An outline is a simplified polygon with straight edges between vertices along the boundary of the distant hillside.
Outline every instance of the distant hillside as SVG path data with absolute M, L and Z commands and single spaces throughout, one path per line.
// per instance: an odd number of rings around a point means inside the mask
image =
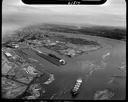
M 14 32 L 13 36 L 6 39 L 8 41 L 21 41 L 21 42 L 28 39 L 40 39 L 44 37 L 45 35 L 49 36 L 55 33 L 56 32 L 68 33 L 77 34 L 81 34 L 95 36 L 105 37 L 108 38 L 120 40 L 124 40 L 125 42 L 126 38 L 126 29 L 117 28 L 111 27 L 93 26 L 85 27 L 83 26 L 79 28 L 76 26 L 65 25 L 51 24 L 42 24 L 38 25 L 35 25 L 29 26 L 25 28 L 18 30 Z
M 89 35 L 96 36 L 104 37 L 113 39 L 122 40 L 126 39 L 126 29 L 113 28 L 109 27 L 98 27 L 84 28 L 84 27 L 80 29 L 79 30 L 80 33 Z

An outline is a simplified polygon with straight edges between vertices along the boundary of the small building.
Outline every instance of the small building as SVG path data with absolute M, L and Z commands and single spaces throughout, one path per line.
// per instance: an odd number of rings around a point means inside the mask
M 8 57 L 12 57 L 12 54 L 7 52 L 5 52 L 5 55 Z
M 65 53 L 66 55 L 70 55 L 71 57 L 76 55 L 76 51 L 73 49 L 67 49 Z

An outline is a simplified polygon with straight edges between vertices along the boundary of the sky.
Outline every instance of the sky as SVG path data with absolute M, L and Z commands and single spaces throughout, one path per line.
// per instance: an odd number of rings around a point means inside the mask
M 101 5 L 29 5 L 25 4 L 20 0 L 3 0 L 2 7 L 2 31 L 6 32 L 9 31 L 17 29 L 19 27 L 41 23 L 58 23 L 67 24 L 86 25 L 98 25 L 109 26 L 126 27 L 126 5 L 125 0 L 107 0 L 107 2 L 105 4 Z

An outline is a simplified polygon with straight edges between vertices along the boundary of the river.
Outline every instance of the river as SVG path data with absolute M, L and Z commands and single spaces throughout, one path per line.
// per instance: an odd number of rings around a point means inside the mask
M 36 56 L 39 61 L 38 63 L 43 67 L 41 68 L 43 69 L 39 68 L 40 70 L 46 70 L 54 75 L 55 80 L 51 83 L 47 85 L 42 86 L 46 89 L 46 93 L 45 93 L 39 98 L 48 99 L 71 99 L 76 100 L 74 99 L 87 100 L 93 100 L 95 92 L 100 90 L 109 89 L 114 93 L 114 96 L 110 99 L 115 100 L 121 100 L 125 99 L 126 81 L 126 42 L 112 39 L 105 38 L 86 35 L 78 35 L 79 37 L 82 36 L 82 37 L 91 39 L 96 40 L 100 43 L 102 47 L 99 49 L 95 51 L 88 52 L 76 57 L 70 58 L 63 56 L 62 57 L 68 62 L 66 65 L 57 67 L 59 66 L 54 65 L 47 61 L 41 58 L 40 58 L 33 54 L 33 55 L 36 60 Z M 83 82 L 79 92 L 78 96 L 74 98 L 71 96 L 70 92 L 73 87 L 75 83 L 75 82 L 79 77 L 83 79 Z M 124 67 L 120 68 L 123 64 Z

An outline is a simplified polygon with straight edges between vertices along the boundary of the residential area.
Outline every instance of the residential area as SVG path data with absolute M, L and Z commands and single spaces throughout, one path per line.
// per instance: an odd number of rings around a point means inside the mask
M 2 51 L 2 96 L 3 98 L 12 99 L 18 97 L 22 94 L 27 92 L 29 95 L 24 97 L 24 98 L 29 99 L 34 99 L 38 98 L 41 94 L 40 90 L 44 87 L 40 86 L 40 83 L 32 83 L 35 81 L 39 78 L 41 78 L 45 79 L 44 82 L 48 80 L 49 82 L 50 78 L 49 80 L 51 74 L 49 73 L 44 72 L 40 72 L 33 64 L 28 62 L 24 59 L 16 54 L 14 50 L 9 48 L 3 48 Z

